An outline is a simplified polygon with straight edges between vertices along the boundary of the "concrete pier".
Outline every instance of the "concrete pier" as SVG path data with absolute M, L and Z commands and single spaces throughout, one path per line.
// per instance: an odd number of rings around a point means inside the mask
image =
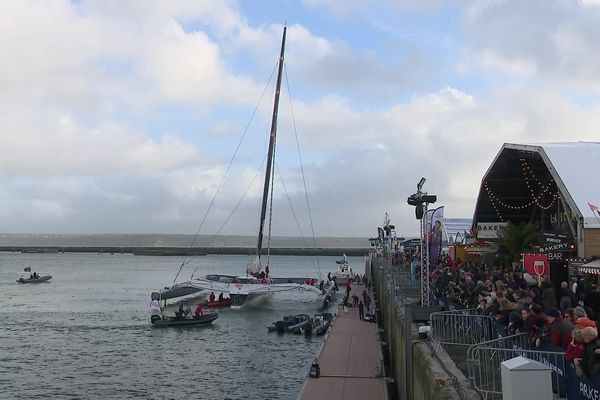
M 360 320 L 358 308 L 348 308 L 346 313 L 340 305 L 336 313 L 336 317 L 325 340 L 317 359 L 320 369 L 320 374 L 319 378 L 307 377 L 298 399 L 303 400 L 340 400 L 387 399 L 386 385 L 381 375 L 382 362 L 376 324 Z M 363 285 L 352 285 L 350 296 L 355 295 L 362 299 Z M 372 300 L 369 311 L 373 312 L 374 302 Z M 340 291 L 345 291 L 345 287 L 340 287 Z

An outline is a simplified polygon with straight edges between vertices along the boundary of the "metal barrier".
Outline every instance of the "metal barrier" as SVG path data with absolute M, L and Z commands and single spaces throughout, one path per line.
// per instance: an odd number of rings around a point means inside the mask
M 420 297 L 421 288 L 420 287 L 420 282 L 417 276 L 411 273 L 401 266 L 383 266 L 384 282 L 384 289 L 393 292 L 393 295 L 397 302 L 401 302 L 401 298 L 407 297 L 410 298 Z
M 431 339 L 441 344 L 460 345 L 471 345 L 488 341 L 493 339 L 497 336 L 494 319 L 487 315 L 481 315 L 479 309 L 463 310 L 438 312 L 430 314 L 431 328 Z
M 529 349 L 529 339 L 526 334 L 518 334 L 470 346 L 467 352 L 467 359 L 470 379 L 474 386 L 486 400 L 502 400 L 501 362 L 521 356 L 546 364 L 552 371 L 552 388 L 556 398 L 565 396 L 567 386 L 565 361 L 563 352 L 543 351 Z

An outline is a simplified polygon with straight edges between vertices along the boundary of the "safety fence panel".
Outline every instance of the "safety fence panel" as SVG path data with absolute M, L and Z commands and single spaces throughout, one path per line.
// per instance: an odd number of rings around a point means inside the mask
M 470 310 L 448 311 L 432 313 L 430 316 L 431 328 L 431 338 L 435 341 L 441 344 L 460 345 L 471 345 L 491 340 L 497 337 L 494 319 L 487 315 L 478 314 L 479 310 L 474 309 Z
M 552 387 L 555 397 L 565 397 L 567 390 L 567 369 L 563 352 L 543 351 L 529 349 L 529 340 L 526 334 L 518 334 L 470 346 L 467 353 L 467 359 L 470 379 L 476 389 L 488 400 L 502 400 L 501 362 L 520 356 L 537 361 L 551 368 Z

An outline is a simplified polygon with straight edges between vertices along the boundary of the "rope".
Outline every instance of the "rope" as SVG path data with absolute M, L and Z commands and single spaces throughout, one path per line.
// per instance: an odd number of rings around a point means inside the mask
M 289 83 L 287 73 L 287 68 L 284 69 L 287 89 L 290 105 L 293 126 L 297 147 L 298 155 L 300 163 L 300 168 L 301 170 L 305 196 L 308 212 L 312 234 L 314 248 L 316 249 L 317 247 L 313 221 L 310 206 L 305 176 L 303 166 L 298 136 L 293 107 L 291 99 L 291 92 L 289 87 Z M 320 258 L 316 257 L 317 267 L 320 281 L 322 278 L 322 273 L 320 268 L 319 259 Z
M 256 173 L 243 195 L 239 200 L 232 211 L 221 226 L 213 235 L 210 241 L 212 242 L 217 235 L 224 229 L 226 225 L 233 216 L 252 187 L 257 177 L 259 176 L 267 156 L 265 155 L 261 164 L 258 168 Z

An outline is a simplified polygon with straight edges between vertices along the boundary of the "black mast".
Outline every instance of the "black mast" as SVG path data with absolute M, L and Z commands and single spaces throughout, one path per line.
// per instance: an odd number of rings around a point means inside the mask
M 264 184 L 259 231 L 257 245 L 257 257 L 261 255 L 263 236 L 264 225 L 266 212 L 272 166 L 274 155 L 274 151 L 277 128 L 277 120 L 283 65 L 286 34 L 287 27 L 284 27 L 278 70 L 274 103 L 272 119 L 269 145 L 267 161 Z

